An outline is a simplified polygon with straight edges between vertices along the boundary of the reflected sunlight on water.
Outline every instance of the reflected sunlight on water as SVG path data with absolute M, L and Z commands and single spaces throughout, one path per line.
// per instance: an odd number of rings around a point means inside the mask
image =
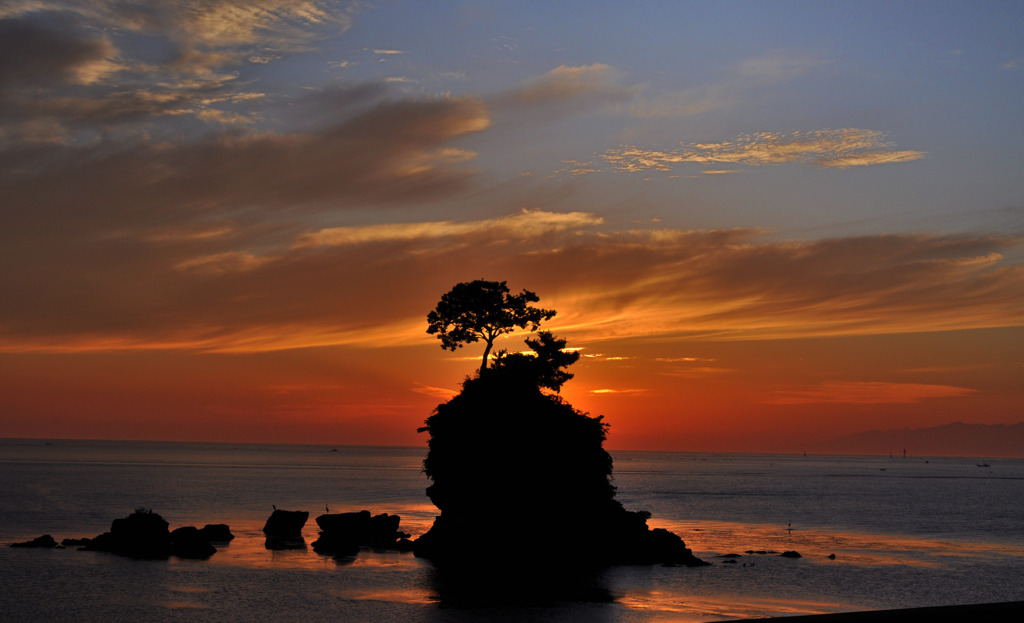
M 743 554 L 749 551 L 764 551 L 778 553 L 789 550 L 797 551 L 807 559 L 820 564 L 834 564 L 841 562 L 862 565 L 893 565 L 939 566 L 947 563 L 949 558 L 986 558 L 993 557 L 1024 558 L 1024 545 L 945 539 L 931 539 L 901 535 L 868 534 L 859 532 L 811 528 L 806 529 L 733 522 L 703 521 L 676 522 L 654 519 L 649 522 L 652 527 L 666 528 L 679 534 L 696 555 L 710 559 L 727 554 Z M 827 559 L 830 554 L 836 554 L 836 560 Z
M 335 591 L 335 595 L 342 598 L 363 601 L 370 601 L 391 602 L 411 604 L 435 604 L 439 601 L 431 592 L 424 590 L 407 589 L 403 590 L 389 590 L 385 589 L 373 591 Z
M 629 609 L 654 614 L 648 621 L 671 621 L 676 622 L 758 618 L 765 617 L 767 612 L 772 616 L 786 616 L 834 613 L 852 609 L 852 604 L 827 602 L 782 600 L 733 595 L 734 594 L 698 597 L 681 597 L 677 594 L 653 591 L 645 594 L 632 594 L 621 597 L 618 601 Z
M 420 470 L 424 449 L 59 441 L 47 446 L 0 440 L 0 477 L 8 484 L 0 511 L 1 542 L 25 541 L 47 532 L 58 538 L 96 536 L 140 504 L 161 514 L 173 527 L 227 522 L 236 538 L 207 560 L 137 561 L 101 553 L 66 550 L 33 551 L 1 548 L 0 618 L 30 621 L 101 619 L 108 621 L 207 619 L 250 622 L 322 618 L 325 612 L 340 620 L 463 621 L 479 615 L 441 602 L 434 567 L 408 553 L 364 551 L 352 559 L 314 553 L 318 514 L 360 511 L 401 515 L 400 529 L 416 537 L 428 530 L 438 511 L 425 496 L 427 481 Z M 599 580 L 614 602 L 580 603 L 514 614 L 535 620 L 699 621 L 1023 599 L 1024 537 L 1018 512 L 1024 489 L 1024 461 L 1005 461 L 985 473 L 964 460 L 896 461 L 874 457 L 813 457 L 616 453 L 616 485 L 625 508 L 651 510 L 650 526 L 673 530 L 711 567 L 614 567 Z M 311 512 L 295 549 L 268 549 L 262 528 L 273 506 Z M 505 552 L 498 536 L 482 554 L 481 574 L 507 557 L 528 555 L 546 565 L 545 552 Z M 501 603 L 486 611 L 515 621 Z M 800 560 L 778 557 L 786 550 L 800 551 Z M 565 518 L 568 526 L 586 518 Z

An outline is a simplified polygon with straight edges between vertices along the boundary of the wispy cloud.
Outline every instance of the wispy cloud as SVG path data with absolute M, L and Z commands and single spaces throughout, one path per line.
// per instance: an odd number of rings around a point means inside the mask
M 449 400 L 459 392 L 451 389 L 429 386 L 417 383 L 412 389 L 413 392 L 423 394 L 441 400 Z
M 382 224 L 358 227 L 342 227 L 328 228 L 315 233 L 305 234 L 299 238 L 297 245 L 301 247 L 313 247 L 360 244 L 378 242 L 421 240 L 462 236 L 486 235 L 492 237 L 526 238 L 540 235 L 598 225 L 604 221 L 600 216 L 582 212 L 558 213 L 537 210 L 524 210 L 518 214 L 492 219 L 459 222 L 451 221 L 441 221 L 410 223 Z
M 488 100 L 496 111 L 518 115 L 539 116 L 553 118 L 577 113 L 581 110 L 596 109 L 625 103 L 637 93 L 636 88 L 619 85 L 621 72 L 608 65 L 595 64 L 584 66 L 560 66 L 540 76 L 501 93 Z
M 716 339 L 745 339 L 914 332 L 1018 325 L 1024 322 L 1024 305 L 1012 298 L 1024 295 L 1024 266 L 1004 260 L 999 250 L 1010 250 L 1021 243 L 1016 239 L 981 236 L 884 235 L 812 241 L 756 242 L 750 232 L 734 231 L 678 233 L 674 241 L 667 231 L 632 233 L 648 242 L 641 247 L 632 246 L 622 234 L 600 246 L 574 248 L 573 253 L 549 259 L 548 269 L 573 275 L 573 285 L 565 284 L 558 296 L 559 307 L 573 310 L 558 317 L 561 324 L 592 339 L 646 335 L 685 335 Z
M 823 403 L 877 404 L 913 403 L 928 399 L 959 397 L 965 396 L 978 392 L 973 389 L 947 385 L 882 382 L 837 382 L 824 383 L 814 389 L 804 390 L 780 391 L 776 396 L 765 401 L 769 404 L 780 404 L 785 405 Z
M 5 257 L 21 269 L 0 273 L 0 291 L 23 304 L 1 308 L 2 351 L 177 348 L 239 352 L 289 349 L 336 344 L 373 347 L 426 343 L 422 319 L 439 294 L 456 282 L 491 277 L 539 292 L 545 306 L 559 310 L 549 328 L 577 344 L 630 338 L 742 340 L 951 330 L 1024 325 L 1024 267 L 1003 257 L 1022 242 L 1010 237 L 974 236 L 891 235 L 804 241 L 761 241 L 757 231 L 612 230 L 592 213 L 537 211 L 472 221 L 443 221 L 326 229 L 308 235 L 236 223 L 174 228 L 155 239 L 152 226 L 137 240 L 124 232 L 116 237 L 82 239 L 60 231 L 5 238 Z M 707 360 L 665 360 L 666 373 L 710 373 Z M 26 226 L 12 218 L 7 229 Z M 89 222 L 92 233 L 104 223 Z
M 668 171 L 681 164 L 737 164 L 756 166 L 794 163 L 827 168 L 842 168 L 911 161 L 925 157 L 923 152 L 910 150 L 896 150 L 893 144 L 885 140 L 885 133 L 868 129 L 846 128 L 784 134 L 765 132 L 739 136 L 736 140 L 714 143 L 683 143 L 679 150 L 661 151 L 629 146 L 609 150 L 601 157 L 618 170 L 630 172 L 651 170 Z M 723 172 L 715 168 L 714 173 Z

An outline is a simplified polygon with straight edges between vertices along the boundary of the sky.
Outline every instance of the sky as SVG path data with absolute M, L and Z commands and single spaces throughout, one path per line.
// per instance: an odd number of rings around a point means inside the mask
M 426 315 L 455 283 L 484 278 L 535 292 L 558 315 L 543 325 L 583 354 L 561 396 L 610 424 L 609 448 L 794 452 L 861 431 L 1024 421 L 1024 4 L 1017 2 L 337 2 L 314 0 L 0 0 L 0 436 L 408 445 L 426 443 L 415 428 L 478 367 L 481 343 L 450 353 L 426 329 Z M 495 346 L 520 351 L 524 334 L 515 334 Z

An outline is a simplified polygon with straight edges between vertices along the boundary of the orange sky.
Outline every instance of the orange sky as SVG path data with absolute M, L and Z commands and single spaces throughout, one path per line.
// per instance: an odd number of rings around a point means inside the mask
M 207 440 L 347 444 L 423 444 L 415 428 L 477 366 L 480 344 L 449 354 L 426 332 L 425 316 L 455 283 L 477 279 L 507 281 L 512 290 L 530 289 L 559 314 L 544 326 L 584 353 L 563 395 L 582 410 L 608 417 L 611 448 L 699 450 L 810 450 L 827 439 L 867 430 L 1024 420 L 1024 160 L 1020 128 L 1024 57 L 1018 5 L 931 7 L 927 24 L 911 4 L 830 5 L 786 0 L 771 4 L 655 3 L 624 11 L 605 5 L 490 3 L 389 3 L 378 6 L 330 0 L 210 0 L 203 9 L 175 0 L 149 2 L 145 20 L 132 3 L 39 1 L 0 9 L 0 436 Z M 496 345 L 518 350 L 523 335 Z

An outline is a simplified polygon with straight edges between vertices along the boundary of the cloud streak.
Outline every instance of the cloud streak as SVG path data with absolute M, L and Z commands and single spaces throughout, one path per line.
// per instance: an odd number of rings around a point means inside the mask
M 946 385 L 883 382 L 837 382 L 822 383 L 818 388 L 810 390 L 779 392 L 777 396 L 766 401 L 767 404 L 789 405 L 825 403 L 868 404 L 901 404 L 914 403 L 929 399 L 946 398 L 968 396 L 978 391 L 973 389 Z
M 823 168 L 843 168 L 914 161 L 925 157 L 924 152 L 909 150 L 896 150 L 892 143 L 885 141 L 885 133 L 866 129 L 848 128 L 795 132 L 787 134 L 764 132 L 738 136 L 735 140 L 715 143 L 683 143 L 679 150 L 662 151 L 630 146 L 610 149 L 601 157 L 616 170 L 630 172 L 653 170 L 658 171 L 671 171 L 675 166 L 685 164 L 725 164 L 755 166 L 774 165 L 794 163 Z
M 584 212 L 556 213 L 538 210 L 524 210 L 518 214 L 499 218 L 465 222 L 445 221 L 410 223 L 382 224 L 358 227 L 335 227 L 300 236 L 297 243 L 298 247 L 317 247 L 361 244 L 379 242 L 406 241 L 475 236 L 502 237 L 521 239 L 597 225 L 604 221 L 601 217 Z
M 0 288 L 6 299 L 23 302 L 0 310 L 2 350 L 194 349 L 245 352 L 342 344 L 372 346 L 421 344 L 430 340 L 423 332 L 423 316 L 437 296 L 457 281 L 495 277 L 538 291 L 545 304 L 560 311 L 550 327 L 581 345 L 616 338 L 768 339 L 951 330 L 1024 325 L 1024 268 L 1003 257 L 1022 242 L 1012 237 L 972 236 L 888 235 L 806 241 L 762 241 L 754 230 L 685 231 L 669 229 L 613 230 L 592 213 L 529 211 L 491 219 L 327 228 L 313 232 L 273 233 L 280 243 L 261 253 L 239 249 L 257 239 L 230 228 L 189 229 L 141 239 L 107 238 L 78 243 L 71 263 L 66 246 L 6 246 L 3 260 L 24 268 L 0 275 Z

